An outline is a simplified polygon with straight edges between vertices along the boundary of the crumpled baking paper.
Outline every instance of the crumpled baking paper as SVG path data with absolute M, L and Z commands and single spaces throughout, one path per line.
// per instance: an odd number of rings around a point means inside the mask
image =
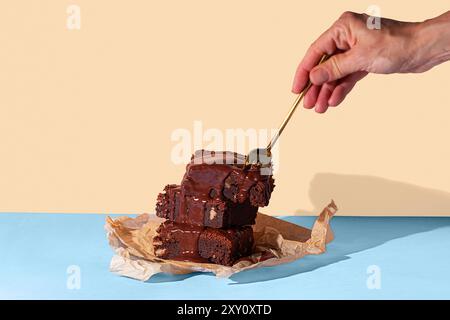
M 229 277 L 237 272 L 267 266 L 273 266 L 289 262 L 311 254 L 320 254 L 326 251 L 326 244 L 333 240 L 333 234 L 329 222 L 337 211 L 336 204 L 332 200 L 329 205 L 325 207 L 316 220 L 311 230 L 258 212 L 254 229 L 255 247 L 252 255 L 239 260 L 232 266 L 225 266 L 214 264 L 183 261 L 165 260 L 159 258 L 154 255 L 152 240 L 158 227 L 164 220 L 153 215 L 142 214 L 134 218 L 123 216 L 113 219 L 108 216 L 106 220 L 107 239 L 115 252 L 110 264 L 110 271 L 120 275 L 144 281 L 148 280 L 152 276 L 161 272 L 173 274 L 185 274 L 195 272 L 211 272 L 220 277 Z

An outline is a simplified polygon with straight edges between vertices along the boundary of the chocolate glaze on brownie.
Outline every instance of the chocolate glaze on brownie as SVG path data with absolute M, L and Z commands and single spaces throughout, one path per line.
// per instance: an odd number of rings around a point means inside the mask
M 184 211 L 181 210 L 181 187 L 177 185 L 168 185 L 158 197 L 156 211 L 158 216 L 175 222 L 217 228 L 236 226 L 250 225 L 254 223 L 258 208 L 250 205 L 248 200 L 244 204 L 235 203 L 217 198 L 205 200 L 201 200 L 192 196 L 185 196 L 183 201 Z
M 158 258 L 186 261 L 209 263 L 213 263 L 225 265 L 232 265 L 237 259 L 251 254 L 254 242 L 252 228 L 248 226 L 228 229 L 216 229 L 175 223 L 171 221 L 166 221 L 160 225 L 157 231 L 157 235 L 153 239 L 155 254 Z
M 205 199 L 223 197 L 235 203 L 243 203 L 249 198 L 251 193 L 260 193 L 260 196 L 250 198 L 250 204 L 257 207 L 267 206 L 274 187 L 272 176 L 265 174 L 264 168 L 258 164 L 245 165 L 245 156 L 236 153 L 228 152 L 219 152 L 200 150 L 193 155 L 190 162 L 187 166 L 186 171 L 181 184 L 184 194 L 194 196 L 198 198 Z M 259 182 L 259 187 L 255 187 Z
M 168 219 L 176 222 L 216 228 L 223 228 L 253 224 L 259 207 L 268 205 L 274 186 L 274 181 L 271 175 L 266 175 L 262 169 L 271 169 L 258 164 L 245 165 L 245 156 L 230 152 L 212 152 L 201 150 L 195 153 L 187 166 L 186 171 L 180 186 L 176 185 L 168 185 L 158 197 L 156 209 L 156 214 L 160 217 Z

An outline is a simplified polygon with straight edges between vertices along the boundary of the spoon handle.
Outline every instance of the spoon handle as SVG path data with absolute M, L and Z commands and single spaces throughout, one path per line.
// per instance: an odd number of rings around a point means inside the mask
M 284 119 L 279 128 L 277 132 L 270 142 L 267 147 L 267 154 L 269 155 L 271 154 L 271 150 L 284 130 L 292 116 L 296 110 L 299 104 L 302 100 L 310 88 L 311 88 L 312 84 L 310 80 L 308 80 L 308 82 L 306 86 L 302 91 L 296 98 L 290 110 Z M 320 64 L 326 61 L 329 57 L 329 56 L 325 54 L 322 57 L 318 64 Z

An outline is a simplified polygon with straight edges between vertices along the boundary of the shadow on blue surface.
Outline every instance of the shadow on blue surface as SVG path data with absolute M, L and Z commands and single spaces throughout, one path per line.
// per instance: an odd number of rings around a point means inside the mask
M 450 217 L 435 218 L 415 217 L 340 217 L 332 222 L 332 227 L 336 235 L 335 240 L 327 246 L 327 252 L 321 255 L 310 255 L 298 260 L 286 264 L 260 269 L 249 270 L 233 275 L 230 279 L 234 282 L 229 285 L 244 284 L 267 281 L 289 277 L 298 274 L 305 273 L 349 259 L 351 254 L 361 252 L 381 245 L 389 241 L 409 236 L 414 234 L 431 231 L 443 227 L 450 226 Z M 176 282 L 200 275 L 205 275 L 204 273 L 197 272 L 192 274 L 180 275 L 158 274 L 149 279 L 146 283 L 155 283 Z M 303 220 L 300 224 L 308 226 L 312 224 L 315 218 L 314 217 L 284 217 L 283 220 L 298 223 L 299 218 Z M 207 275 L 214 276 L 212 273 L 207 273 Z M 385 220 L 389 220 L 388 225 Z
M 159 273 L 153 276 L 148 280 L 147 279 L 146 283 L 158 283 L 175 282 L 182 281 L 188 278 L 198 275 L 205 275 L 205 273 L 197 272 L 193 273 L 187 274 L 172 275 L 172 274 Z M 211 275 L 213 275 L 212 272 Z
M 311 255 L 290 263 L 273 267 L 265 268 L 263 273 L 260 269 L 250 270 L 236 274 L 231 277 L 235 284 L 241 284 L 273 280 L 288 277 L 293 275 L 307 272 L 345 260 L 350 259 L 349 255 L 367 250 L 378 246 L 389 241 L 415 234 L 429 231 L 443 227 L 450 226 L 450 218 L 446 217 L 438 218 L 427 218 L 417 217 L 401 218 L 393 217 L 389 218 L 383 217 L 341 217 L 331 222 L 336 236 L 335 240 L 327 246 L 327 252 L 321 255 Z M 288 217 L 284 219 L 292 222 L 299 217 Z M 386 220 L 390 221 L 386 225 Z
M 420 214 L 424 216 L 435 214 L 445 214 L 450 212 L 450 193 L 402 182 L 372 176 L 336 174 L 332 173 L 318 173 L 313 178 L 310 185 L 309 194 L 311 201 L 315 208 L 312 212 L 297 209 L 297 213 L 317 214 L 324 205 L 323 200 L 334 198 L 346 213 L 352 215 L 370 215 L 374 214 L 387 216 L 398 215 Z M 250 270 L 244 273 L 235 275 L 231 278 L 237 283 L 247 283 L 272 280 L 310 271 L 348 259 L 349 255 L 379 246 L 388 241 L 450 225 L 450 218 L 436 218 L 430 219 L 418 217 L 414 218 L 378 217 L 367 218 L 351 217 L 341 217 L 332 221 L 332 226 L 337 238 L 328 246 L 326 254 L 315 256 L 308 256 L 300 260 L 287 264 L 274 267 L 265 268 L 263 273 L 258 270 Z M 298 217 L 287 217 L 286 220 L 291 222 L 298 221 Z M 408 223 L 413 221 L 417 223 Z

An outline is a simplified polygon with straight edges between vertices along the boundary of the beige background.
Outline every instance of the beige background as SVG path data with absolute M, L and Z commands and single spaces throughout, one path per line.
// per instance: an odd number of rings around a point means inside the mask
M 171 132 L 177 128 L 192 128 L 193 120 L 202 120 L 206 128 L 272 128 L 277 126 L 294 99 L 290 89 L 294 70 L 309 44 L 345 10 L 364 12 L 372 2 L 360 1 L 245 1 L 192 0 L 188 1 L 8 1 L 0 4 L 0 212 L 68 212 L 135 213 L 153 211 L 156 196 L 165 184 L 180 182 L 184 167 L 170 162 Z M 421 75 L 370 76 L 362 82 L 341 107 L 321 116 L 301 108 L 290 124 L 280 146 L 280 169 L 276 177 L 277 188 L 270 206 L 261 211 L 276 215 L 314 213 L 333 197 L 341 209 L 341 214 L 362 215 L 435 215 L 450 214 L 450 92 L 449 88 L 450 62 Z M 422 2 L 377 0 L 383 15 L 404 20 L 423 20 L 448 10 L 448 0 Z M 66 8 L 72 2 L 81 6 L 82 30 L 72 32 L 66 28 Z

